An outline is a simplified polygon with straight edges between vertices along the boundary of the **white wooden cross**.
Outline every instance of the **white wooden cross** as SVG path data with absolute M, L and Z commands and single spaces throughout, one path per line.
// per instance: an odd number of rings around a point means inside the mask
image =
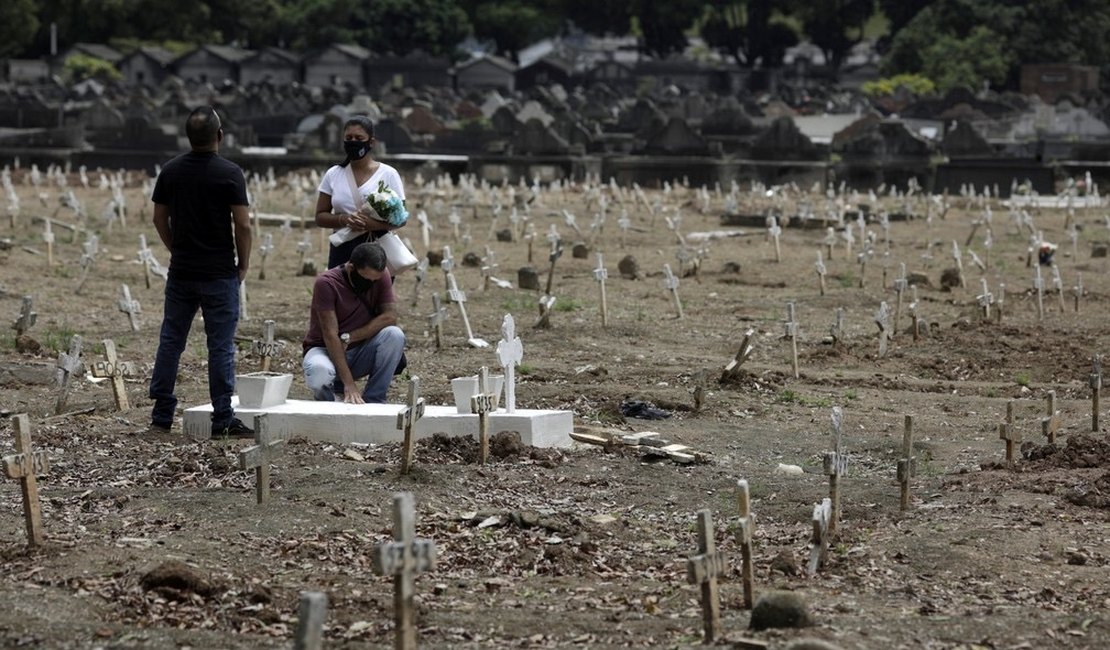
M 140 331 L 141 322 L 140 320 L 141 306 L 138 300 L 132 299 L 128 284 L 121 284 L 121 297 L 118 302 L 118 310 L 128 315 L 131 329 L 134 333 Z
M 834 227 L 830 226 L 827 228 L 826 235 L 822 242 L 826 249 L 826 255 L 830 261 L 833 259 L 833 253 L 837 238 L 836 232 Z
M 820 295 L 824 296 L 826 292 L 826 278 L 827 270 L 822 257 L 822 253 L 819 249 L 817 252 L 817 261 L 815 267 L 819 282 Z
M 1076 285 L 1073 286 L 1074 300 L 1074 310 L 1077 315 L 1080 311 L 1080 301 L 1083 295 L 1084 291 L 1082 280 L 1082 273 L 1077 273 Z
M 138 258 L 144 269 L 144 281 L 147 288 L 151 288 L 151 274 L 161 277 L 165 281 L 168 277 L 168 269 L 162 266 L 153 255 L 153 251 L 149 248 L 145 234 L 140 234 L 140 247 L 138 251 Z
M 328 601 L 326 593 L 320 592 L 301 592 L 299 596 L 299 605 L 297 626 L 294 636 L 293 650 L 322 650 L 323 625 L 326 618 Z
M 700 510 L 697 516 L 698 554 L 687 559 L 687 582 L 700 587 L 704 630 L 703 643 L 714 643 L 721 633 L 720 608 L 717 577 L 727 575 L 728 563 L 724 555 L 716 549 L 711 510 Z
M 886 302 L 882 301 L 874 319 L 879 331 L 879 347 L 878 358 L 884 358 L 887 352 L 889 339 L 891 338 L 891 330 L 889 322 L 889 310 Z
M 494 275 L 494 273 L 499 266 L 496 261 L 495 253 L 488 245 L 485 249 L 485 256 L 480 271 L 483 282 L 481 287 L 482 291 L 488 291 L 490 282 Z
M 453 241 L 457 243 L 460 239 L 460 230 L 461 218 L 456 207 L 453 206 L 449 215 L 448 216 L 448 223 L 451 225 L 453 234 Z
M 820 504 L 815 505 L 812 518 L 813 529 L 810 541 L 810 556 L 807 565 L 807 575 L 813 577 L 824 564 L 827 556 L 830 533 L 830 525 L 832 517 L 832 509 L 831 500 L 825 497 Z
M 552 291 L 554 271 L 555 271 L 556 261 L 562 256 L 564 249 L 558 241 L 552 242 L 552 249 L 549 258 L 550 265 L 546 285 L 545 294 L 551 295 Z
M 1006 287 L 1005 283 L 1000 283 L 998 293 L 996 300 L 996 321 L 1000 324 L 1002 320 L 1003 310 L 1005 300 Z
M 683 319 L 684 315 L 681 301 L 678 294 L 679 278 L 674 275 L 669 264 L 664 264 L 664 274 L 663 287 L 670 292 L 675 304 L 678 319 Z
M 81 365 L 80 357 L 82 348 L 82 339 L 80 335 L 74 335 L 71 340 L 69 352 L 60 352 L 56 365 L 56 387 L 58 391 L 55 404 L 55 414 L 60 415 L 64 409 L 67 401 L 70 388 L 70 379 L 77 372 Z
M 994 296 L 990 293 L 986 278 L 981 278 L 981 293 L 975 298 L 981 308 L 983 320 L 988 322 L 990 319 L 990 308 L 994 301 Z
M 767 217 L 768 225 L 768 234 L 774 245 L 775 261 L 777 263 L 781 262 L 781 253 L 780 238 L 782 231 L 782 229 L 778 223 L 777 217 L 771 216 Z
M 270 254 L 273 252 L 274 248 L 272 233 L 265 233 L 262 238 L 262 243 L 259 248 L 260 258 L 258 280 L 266 280 L 266 261 Z
M 1014 452 L 1016 447 L 1021 444 L 1022 438 L 1021 431 L 1014 426 L 1013 417 L 1013 412 L 1014 402 L 1011 400 L 1007 402 L 1005 422 L 998 424 L 999 438 L 1005 442 L 1005 447 L 1006 461 L 1008 465 L 1013 466 L 1015 456 Z
M 1092 390 L 1092 405 L 1091 432 L 1099 432 L 1099 408 L 1100 394 L 1102 382 L 1101 373 L 1101 355 L 1095 354 L 1092 358 L 1092 371 L 1089 377 L 1089 385 Z
M 81 273 L 79 280 L 75 288 L 74 293 L 79 295 L 87 281 L 89 273 L 99 251 L 99 238 L 95 235 L 89 235 L 89 237 L 83 244 L 83 253 L 80 259 Z
M 436 547 L 432 540 L 416 538 L 414 497 L 411 493 L 394 494 L 393 505 L 393 529 L 394 541 L 380 544 L 373 556 L 376 573 L 393 577 L 394 587 L 394 619 L 395 625 L 394 650 L 416 650 L 415 601 L 415 574 L 430 571 L 436 564 Z
M 448 289 L 450 288 L 448 279 L 447 278 L 451 273 L 455 265 L 451 250 L 449 246 L 445 246 L 443 249 L 443 254 L 440 266 L 445 276 L 445 281 Z
M 910 507 L 910 478 L 916 475 L 916 458 L 913 454 L 913 415 L 906 415 L 904 419 L 904 431 L 902 449 L 902 456 L 896 463 L 896 478 L 900 485 L 900 511 L 907 511 Z
M 110 378 L 115 404 L 118 411 L 129 410 L 130 406 L 124 381 L 124 377 L 135 376 L 136 372 L 133 362 L 121 362 L 118 358 L 114 341 L 110 339 L 103 339 L 104 350 L 104 361 L 97 361 L 92 365 L 91 374 L 97 378 Z
M 795 304 L 792 302 L 787 302 L 787 319 L 784 323 L 784 338 L 790 340 L 792 351 L 791 357 L 793 374 L 796 379 L 800 376 L 799 371 L 797 347 L 797 338 L 799 329 L 795 314 Z
M 835 534 L 839 522 L 840 508 L 840 492 L 839 488 L 840 478 L 847 472 L 848 456 L 842 446 L 842 411 L 840 407 L 833 407 L 831 415 L 831 423 L 834 440 L 834 451 L 826 452 L 823 458 L 824 473 L 829 477 L 831 508 L 831 515 L 829 521 L 829 534 Z
M 419 301 L 419 297 L 421 289 L 425 282 L 429 265 L 429 261 L 427 257 L 423 257 L 420 261 L 415 269 L 413 295 L 411 303 L 411 307 L 416 307 Z
M 1046 416 L 1041 420 L 1042 430 L 1042 434 L 1046 437 L 1049 444 L 1055 443 L 1056 435 L 1060 427 L 1061 422 L 1060 413 L 1056 408 L 1056 394 L 1055 390 L 1049 390 L 1046 395 Z
M 438 293 L 433 293 L 432 297 L 433 307 L 433 313 L 428 316 L 429 325 L 432 329 L 434 334 L 436 347 L 438 349 L 442 349 L 442 324 L 446 317 L 446 308 L 441 305 L 440 297 Z
M 608 277 L 608 273 L 603 262 L 603 254 L 599 252 L 597 255 L 597 266 L 593 271 L 593 278 L 599 283 L 600 291 L 600 307 L 603 327 L 608 327 L 608 319 L 606 289 L 606 281 Z
M 271 319 L 264 320 L 263 339 L 252 341 L 252 353 L 260 358 L 260 370 L 264 372 L 269 372 L 271 367 L 271 359 L 277 355 L 282 347 L 282 345 L 274 341 L 275 329 L 275 321 Z
M 447 294 L 449 302 L 457 304 L 464 323 L 469 345 L 476 348 L 484 348 L 489 346 L 488 342 L 482 339 L 475 337 L 468 318 L 465 305 L 467 299 L 465 292 L 459 290 L 455 278 L 451 272 L 447 272 L 448 290 Z
M 285 440 L 275 436 L 270 432 L 265 414 L 254 415 L 254 434 L 255 444 L 239 452 L 240 467 L 244 470 L 254 469 L 256 481 L 256 503 L 262 504 L 269 500 L 270 488 L 270 464 L 283 450 Z
M 1051 268 L 1052 272 L 1052 281 L 1054 290 L 1057 292 L 1059 307 L 1061 313 L 1065 312 L 1064 293 L 1062 279 L 1060 275 L 1059 268 L 1056 264 L 1053 264 Z
M 583 233 L 577 223 L 575 215 L 564 209 L 562 212 L 564 217 L 564 221 L 567 226 L 573 229 L 579 238 L 579 239 L 583 239 L 584 237 Z M 552 223 L 553 228 L 552 232 L 558 237 L 557 231 Z M 551 237 L 549 234 L 549 242 L 551 241 Z
M 6 477 L 20 481 L 28 544 L 31 548 L 41 546 L 44 540 L 36 476 L 49 473 L 49 461 L 46 451 L 33 451 L 31 442 L 29 418 L 26 414 L 19 414 L 12 417 L 15 436 L 15 454 L 6 456 L 1 459 Z
M 505 408 L 507 413 L 515 413 L 515 368 L 520 364 L 523 357 L 523 348 L 521 340 L 515 333 L 515 322 L 511 314 L 506 314 L 503 319 L 501 330 L 502 339 L 498 342 L 496 349 L 499 363 L 503 370 L 505 381 L 505 395 L 506 403 Z
M 738 480 L 737 485 L 737 495 L 739 515 L 738 524 L 738 540 L 741 550 L 741 570 L 745 608 L 750 610 L 754 605 L 753 553 L 752 546 L 752 541 L 755 522 L 755 518 L 750 509 L 750 503 L 749 486 L 747 480 Z
M 37 312 L 33 311 L 33 298 L 29 295 L 25 295 L 22 299 L 20 315 L 12 324 L 12 328 L 16 330 L 17 337 L 23 336 L 27 330 L 34 325 L 37 319 Z
M 404 475 L 409 473 L 412 465 L 415 440 L 414 439 L 413 430 L 417 422 L 423 417 L 425 410 L 425 401 L 420 395 L 420 378 L 415 376 L 409 380 L 407 405 L 397 414 L 396 428 L 404 431 L 402 450 L 402 458 L 400 474 Z
M 471 412 L 477 414 L 479 418 L 479 442 L 480 446 L 479 463 L 483 465 L 487 463 L 489 450 L 489 435 L 488 416 L 496 407 L 497 395 L 493 393 L 487 366 L 482 366 L 479 371 L 478 378 L 478 393 L 470 397 Z

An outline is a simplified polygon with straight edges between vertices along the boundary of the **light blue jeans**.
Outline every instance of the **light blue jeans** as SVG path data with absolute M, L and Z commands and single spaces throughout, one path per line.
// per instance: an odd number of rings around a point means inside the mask
M 385 403 L 389 386 L 404 350 L 406 336 L 398 326 L 387 326 L 371 339 L 348 348 L 346 352 L 347 363 L 355 380 L 367 377 L 367 383 L 361 395 L 366 403 Z M 336 370 L 325 347 L 313 347 L 306 352 L 302 364 L 306 383 L 317 401 L 335 401 L 337 393 L 342 395 L 344 388 L 336 378 Z

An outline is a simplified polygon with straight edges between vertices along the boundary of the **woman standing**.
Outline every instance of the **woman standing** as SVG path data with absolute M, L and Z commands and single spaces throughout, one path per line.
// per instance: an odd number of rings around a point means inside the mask
M 373 122 L 365 116 L 355 115 L 344 124 L 343 145 L 346 155 L 344 162 L 327 170 L 320 184 L 315 219 L 317 226 L 337 229 L 346 227 L 357 233 L 355 237 L 339 245 L 330 244 L 327 268 L 331 269 L 347 262 L 353 249 L 361 243 L 373 241 L 395 227 L 388 223 L 360 215 L 358 210 L 363 204 L 363 197 L 352 194 L 352 183 L 362 195 L 377 189 L 379 182 L 383 182 L 403 200 L 405 196 L 402 180 L 396 169 L 389 165 L 374 160 L 370 154 L 374 144 Z

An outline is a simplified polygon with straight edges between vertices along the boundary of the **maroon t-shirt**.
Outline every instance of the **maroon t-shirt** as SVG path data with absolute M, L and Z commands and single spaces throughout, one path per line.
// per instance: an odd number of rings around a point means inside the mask
M 314 286 L 309 328 L 303 342 L 303 351 L 306 352 L 313 347 L 325 347 L 321 327 L 317 314 L 324 311 L 335 311 L 338 322 L 339 333 L 350 332 L 369 323 L 380 312 L 383 305 L 396 303 L 389 273 L 384 271 L 380 278 L 363 297 L 356 296 L 346 277 L 345 264 L 324 272 L 317 276 Z

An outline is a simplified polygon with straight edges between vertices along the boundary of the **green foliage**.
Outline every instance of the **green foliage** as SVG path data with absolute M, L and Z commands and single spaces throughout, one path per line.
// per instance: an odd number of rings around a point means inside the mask
M 535 372 L 535 368 L 531 365 L 524 363 L 520 363 L 517 369 L 518 373 L 525 376 L 533 374 Z
M 476 36 L 481 39 L 490 39 L 495 41 L 498 52 L 511 54 L 538 40 L 555 34 L 560 26 L 559 17 L 531 3 L 518 0 L 506 2 L 483 2 L 476 5 L 470 16 Z
M 696 0 L 671 0 L 667 2 L 659 2 L 655 0 L 631 0 L 629 8 L 634 20 L 634 33 L 641 37 L 643 51 L 658 57 L 663 58 L 672 53 L 684 50 L 688 42 L 686 32 L 702 13 L 703 2 Z
M 1029 387 L 1031 382 L 1032 377 L 1030 371 L 1019 371 L 1015 376 L 1015 382 L 1019 385 L 1025 387 Z
M 66 58 L 63 68 L 63 73 L 69 80 L 80 81 L 91 78 L 106 81 L 119 80 L 122 75 L 112 64 L 102 59 L 82 54 L 73 54 Z
M 918 96 L 932 95 L 936 90 L 936 85 L 931 79 L 919 74 L 899 74 L 892 77 L 888 77 L 873 81 L 865 82 L 862 87 L 863 92 L 872 97 L 892 96 L 901 87 Z
M 449 55 L 453 50 L 456 44 L 465 38 L 472 26 L 466 14 L 455 2 L 442 0 L 385 0 L 374 4 L 375 21 L 374 25 L 376 49 L 402 54 L 418 49 L 437 56 Z
M 554 311 L 559 312 L 573 312 L 582 309 L 582 302 L 576 299 L 570 298 L 564 298 L 555 302 Z
M 781 65 L 786 49 L 798 43 L 798 38 L 793 28 L 787 24 L 782 17 L 774 14 L 772 0 L 744 0 L 740 1 L 717 1 L 708 3 L 705 15 L 699 30 L 702 37 L 709 45 L 734 58 L 738 63 L 754 65 L 758 63 L 765 67 Z
M 66 324 L 56 327 L 52 327 L 47 329 L 42 333 L 40 343 L 44 349 L 49 349 L 55 354 L 68 350 L 73 337 L 77 332 Z
M 0 5 L 0 58 L 4 58 L 21 53 L 31 42 L 39 26 L 39 20 L 36 15 L 37 8 L 35 0 L 4 0 Z
M 978 26 L 964 39 L 949 35 L 936 38 L 924 52 L 925 61 L 922 72 L 929 78 L 935 79 L 938 87 L 944 91 L 959 86 L 978 87 L 984 79 L 996 86 L 1004 85 L 1012 60 L 1012 54 L 1005 51 L 1000 36 L 986 26 Z
M 828 397 L 811 397 L 803 395 L 791 389 L 784 389 L 778 396 L 778 401 L 782 403 L 791 404 L 797 404 L 801 406 L 826 408 L 832 406 L 832 400 Z
M 839 68 L 853 46 L 863 38 L 864 29 L 874 12 L 874 0 L 796 0 L 794 13 L 801 20 L 803 31 L 812 43 L 821 49 L 829 66 L 835 70 Z

